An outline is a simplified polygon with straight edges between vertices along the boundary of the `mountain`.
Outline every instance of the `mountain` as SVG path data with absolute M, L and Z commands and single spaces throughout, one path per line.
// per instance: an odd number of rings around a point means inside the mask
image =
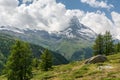
M 62 31 L 61 30 L 59 34 L 67 38 L 76 39 L 82 39 L 92 41 L 94 40 L 97 34 L 91 29 L 88 27 L 80 23 L 77 17 L 74 16 L 71 20 L 70 23 L 69 27 Z
M 4 63 L 6 62 L 7 58 L 9 55 L 11 46 L 16 42 L 14 41 L 18 38 L 9 35 L 7 34 L 0 33 L 0 70 L 2 68 Z M 69 62 L 60 54 L 56 52 L 50 50 L 50 52 L 53 56 L 53 63 L 54 65 L 65 64 Z M 34 44 L 29 43 L 30 45 L 30 47 L 33 53 L 33 57 L 40 58 L 40 56 L 45 49 L 45 48 L 42 47 Z
M 1 25 L 0 30 L 5 31 L 11 31 L 17 33 L 25 34 L 29 34 L 32 33 L 36 35 L 47 39 L 52 38 L 58 40 L 63 38 L 70 39 L 83 39 L 93 41 L 95 38 L 97 34 L 91 29 L 88 27 L 80 23 L 77 17 L 74 16 L 71 20 L 69 24 L 69 25 L 70 26 L 65 29 L 61 31 L 57 32 L 56 31 L 52 32 L 48 32 L 44 30 L 39 30 L 33 29 L 33 30 L 28 28 L 26 29 L 22 29 L 24 30 L 11 26 L 2 26 Z
M 10 34 L 8 35 L 14 36 L 22 40 L 38 45 L 42 46 L 49 49 L 60 53 L 66 58 L 69 60 L 76 60 L 81 60 L 84 54 L 85 59 L 86 58 L 87 58 L 92 56 L 92 49 L 91 47 L 94 41 L 97 34 L 91 29 L 88 27 L 80 23 L 78 18 L 74 16 L 71 20 L 70 23 L 69 27 L 68 27 L 65 29 L 61 31 L 57 32 L 56 31 L 52 32 L 48 32 L 44 30 L 28 29 L 29 28 L 25 29 L 21 29 L 10 26 L 2 26 L 0 27 L 1 33 Z M 76 59 L 75 58 L 75 57 L 79 57 Z

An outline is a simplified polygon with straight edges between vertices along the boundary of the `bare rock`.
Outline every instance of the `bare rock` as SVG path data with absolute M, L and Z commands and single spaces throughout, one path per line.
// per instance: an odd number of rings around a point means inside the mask
M 93 63 L 93 64 L 97 63 L 104 62 L 107 60 L 107 57 L 103 55 L 97 55 L 95 56 L 94 56 L 90 58 L 85 61 L 85 64 L 89 64 Z

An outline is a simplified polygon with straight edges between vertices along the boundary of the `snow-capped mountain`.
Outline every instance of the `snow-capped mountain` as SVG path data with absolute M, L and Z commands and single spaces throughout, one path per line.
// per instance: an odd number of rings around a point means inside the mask
M 24 33 L 24 31 L 18 28 L 11 26 L 7 25 L 9 26 L 0 26 L 0 30 L 3 31 L 10 31 L 18 33 Z
M 90 40 L 94 40 L 96 36 L 96 34 L 93 30 L 86 26 L 80 23 L 77 17 L 74 16 L 71 20 L 70 23 L 69 27 L 64 30 L 57 32 L 48 32 L 44 30 L 38 30 L 32 29 L 34 30 L 30 29 L 22 29 L 24 30 L 10 26 L 1 26 L 0 29 L 2 31 L 11 31 L 16 33 L 31 34 L 31 33 L 44 38 L 54 38 L 59 39 L 63 38 L 72 39 L 83 39 Z
M 86 26 L 80 23 L 77 17 L 74 16 L 71 20 L 70 22 L 70 26 L 64 30 L 59 32 L 59 34 L 60 34 L 67 37 L 68 38 L 74 38 L 81 39 L 79 38 L 88 39 L 95 39 L 96 35 L 97 35 L 93 30 Z

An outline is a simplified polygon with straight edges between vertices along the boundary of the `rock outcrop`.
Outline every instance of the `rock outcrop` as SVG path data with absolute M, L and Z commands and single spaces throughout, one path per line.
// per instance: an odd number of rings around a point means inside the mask
M 85 61 L 85 64 L 89 64 L 93 63 L 93 64 L 101 62 L 105 62 L 107 59 L 107 57 L 103 55 L 97 55 L 95 56 L 94 56 L 90 58 Z

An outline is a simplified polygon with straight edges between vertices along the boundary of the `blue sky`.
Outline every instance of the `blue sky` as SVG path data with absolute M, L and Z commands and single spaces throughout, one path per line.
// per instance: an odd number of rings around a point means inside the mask
M 55 0 L 58 2 L 63 3 L 66 7 L 68 9 L 79 9 L 85 11 L 86 12 L 90 11 L 88 12 L 97 12 L 95 11 L 99 10 L 103 12 L 105 12 L 106 16 L 111 19 L 111 17 L 110 12 L 114 11 L 120 13 L 120 0 L 107 0 L 107 4 L 112 4 L 114 7 L 109 10 L 102 8 L 94 8 L 90 6 L 87 4 L 81 2 L 81 0 Z M 104 0 L 97 0 L 100 1 L 106 1 Z
M 99 10 L 103 10 L 105 9 L 97 8 L 93 8 L 91 7 L 87 4 L 82 3 L 80 0 L 57 0 L 55 1 L 60 2 L 64 4 L 65 4 L 67 9 L 80 9 L 86 11 L 94 11 Z M 114 10 L 115 11 L 120 13 L 120 0 L 107 0 L 107 3 L 110 4 L 114 5 L 114 9 L 113 7 L 110 11 Z M 104 0 L 97 0 L 100 1 L 106 1 Z

